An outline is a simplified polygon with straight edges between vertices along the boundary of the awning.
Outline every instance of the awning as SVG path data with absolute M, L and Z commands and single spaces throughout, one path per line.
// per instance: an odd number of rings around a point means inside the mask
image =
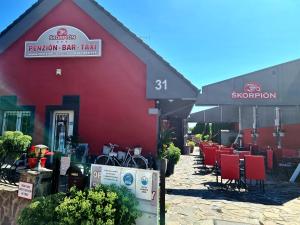
M 194 100 L 159 100 L 159 103 L 161 111 L 161 118 L 165 118 L 169 117 L 186 119 L 190 113 L 195 102 Z
M 228 106 L 219 106 L 221 107 L 216 107 L 209 109 L 190 114 L 189 118 L 186 120 L 189 122 L 197 122 L 204 123 L 208 122 L 217 123 L 223 122 L 225 123 L 238 122 L 238 107 Z

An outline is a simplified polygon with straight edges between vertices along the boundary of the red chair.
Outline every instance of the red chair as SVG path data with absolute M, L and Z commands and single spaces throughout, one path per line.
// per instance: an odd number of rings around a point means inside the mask
M 234 148 L 230 147 L 222 147 L 220 150 L 224 151 L 222 150 L 230 152 L 230 154 L 233 154 Z
M 215 147 L 204 147 L 203 151 L 204 159 L 204 165 L 207 166 L 213 166 L 213 167 L 215 166 L 216 158 L 216 154 L 217 148 Z
M 199 146 L 201 150 L 202 150 L 206 147 L 210 145 L 206 142 L 201 142 L 200 141 Z
M 232 150 L 220 149 L 222 150 L 217 150 L 216 153 L 216 163 L 218 167 L 221 167 L 221 154 L 229 154 L 227 155 L 233 154 L 233 150 L 231 151 Z
M 221 184 L 223 179 L 228 179 L 228 181 L 224 184 L 227 185 L 233 182 L 234 181 L 240 183 L 240 171 L 239 156 L 237 155 L 233 155 L 221 154 Z
M 221 163 L 221 154 L 233 154 L 231 150 L 217 150 L 216 153 L 216 159 L 215 168 L 216 180 L 218 184 L 218 177 L 220 173 Z
M 297 150 L 293 149 L 288 149 L 284 148 L 283 150 L 282 148 L 282 157 L 285 158 L 298 158 L 299 156 L 299 154 Z
M 245 180 L 253 180 L 260 181 L 260 186 L 262 186 L 264 192 L 265 171 L 265 163 L 264 158 L 263 156 L 259 156 L 247 155 L 245 157 Z

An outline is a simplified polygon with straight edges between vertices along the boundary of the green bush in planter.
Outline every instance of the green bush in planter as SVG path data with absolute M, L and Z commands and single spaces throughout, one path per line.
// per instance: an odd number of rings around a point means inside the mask
M 167 159 L 171 162 L 175 164 L 177 164 L 180 158 L 181 152 L 181 150 L 177 147 L 173 144 L 175 143 L 171 143 L 169 146 L 167 153 Z
M 20 215 L 18 219 L 18 224 L 21 225 L 59 225 L 58 220 L 58 215 L 55 209 L 64 199 L 66 195 L 63 193 L 57 193 L 57 194 L 46 196 L 48 197 L 40 197 L 33 200 L 31 204 L 24 208 Z
M 19 152 L 25 152 L 30 145 L 31 143 L 32 138 L 30 136 L 26 135 L 19 131 L 6 131 L 3 136 L 0 137 L 0 153 L 11 156 L 17 158 L 15 157 L 19 156 Z
M 35 201 L 22 211 L 21 215 L 18 220 L 20 225 L 39 225 L 37 224 L 65 225 L 128 225 L 135 224 L 135 221 L 141 214 L 137 207 L 138 203 L 134 195 L 125 187 L 107 186 L 102 185 L 92 189 L 87 189 L 83 191 L 79 191 L 72 187 L 70 191 L 65 197 L 61 198 L 56 202 L 50 201 L 53 197 L 49 196 L 44 198 L 46 202 L 50 202 L 50 208 L 44 207 L 39 208 L 36 206 L 43 206 L 45 205 L 35 203 Z M 38 216 L 37 222 L 32 223 L 30 217 L 34 218 L 38 212 L 41 216 Z M 47 211 L 53 220 L 47 219 L 50 217 L 44 216 Z

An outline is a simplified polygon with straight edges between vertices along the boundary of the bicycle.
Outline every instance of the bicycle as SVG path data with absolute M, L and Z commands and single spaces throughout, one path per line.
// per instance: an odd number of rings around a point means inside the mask
M 114 152 L 114 147 L 119 147 L 118 145 L 109 143 L 109 146 L 103 146 L 103 154 L 98 156 L 93 163 L 97 164 L 106 165 L 119 166 L 137 168 L 144 169 L 148 169 L 148 160 L 144 157 L 141 154 L 141 148 L 137 148 L 131 149 L 132 148 L 127 148 L 127 153 L 126 153 L 122 151 Z

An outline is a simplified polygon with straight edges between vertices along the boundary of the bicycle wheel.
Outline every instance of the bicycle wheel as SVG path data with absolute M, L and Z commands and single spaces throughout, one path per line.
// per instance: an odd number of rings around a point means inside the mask
M 144 169 L 148 169 L 148 164 L 147 159 L 143 158 L 145 157 L 139 156 L 133 156 L 127 161 L 126 166 L 128 167 L 137 168 Z
M 115 164 L 111 157 L 110 157 L 106 155 L 101 155 L 97 157 L 94 162 L 95 164 L 106 165 L 115 165 Z

